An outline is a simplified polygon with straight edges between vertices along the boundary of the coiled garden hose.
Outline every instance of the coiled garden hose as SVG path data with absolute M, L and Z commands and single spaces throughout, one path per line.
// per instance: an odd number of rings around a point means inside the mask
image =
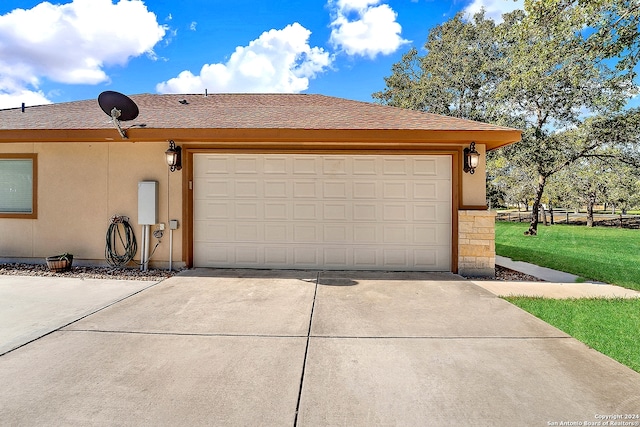
M 122 267 L 132 260 L 137 252 L 137 243 L 133 229 L 129 222 L 129 218 L 125 216 L 120 216 L 114 215 L 111 219 L 107 232 L 106 237 L 105 258 L 109 264 L 114 267 Z M 117 253 L 119 248 L 125 252 L 122 254 Z

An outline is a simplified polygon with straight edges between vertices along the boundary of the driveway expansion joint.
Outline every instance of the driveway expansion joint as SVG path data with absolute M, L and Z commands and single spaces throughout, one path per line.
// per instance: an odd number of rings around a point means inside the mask
M 320 272 L 318 272 L 316 278 L 315 282 L 315 286 L 312 303 L 310 315 L 309 323 L 306 340 L 305 350 L 301 374 L 299 389 L 297 398 L 294 422 L 293 426 L 296 427 L 298 424 L 298 418 L 299 414 L 304 382 L 304 378 L 307 362 L 312 327 L 313 317 L 316 301 L 320 279 Z
M 160 336 L 179 336 L 202 337 L 245 337 L 254 338 L 252 337 L 261 338 L 307 338 L 307 335 L 288 335 L 266 334 L 242 334 L 220 333 L 198 333 L 176 332 L 163 332 L 141 331 L 108 330 L 86 329 L 64 329 L 64 332 L 75 332 L 105 334 L 139 335 Z

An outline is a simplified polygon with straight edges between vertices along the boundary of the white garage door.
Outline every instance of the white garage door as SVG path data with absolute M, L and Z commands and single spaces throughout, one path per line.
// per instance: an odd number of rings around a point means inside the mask
M 301 155 L 195 154 L 194 162 L 194 267 L 295 268 L 380 270 L 450 271 L 451 265 L 451 156 Z

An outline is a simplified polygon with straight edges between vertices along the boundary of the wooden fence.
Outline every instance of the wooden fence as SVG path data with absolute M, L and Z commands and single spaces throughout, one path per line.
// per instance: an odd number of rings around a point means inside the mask
M 606 226 L 624 228 L 640 229 L 640 215 L 607 214 L 605 213 L 594 213 L 593 218 L 594 226 Z M 544 223 L 544 214 L 549 224 L 553 220 L 553 224 L 587 225 L 587 214 L 584 212 L 578 212 L 561 209 L 554 209 L 553 214 L 547 210 L 543 215 L 542 208 L 539 213 L 539 223 Z M 531 221 L 531 211 L 498 211 L 496 217 L 496 221 L 525 222 Z

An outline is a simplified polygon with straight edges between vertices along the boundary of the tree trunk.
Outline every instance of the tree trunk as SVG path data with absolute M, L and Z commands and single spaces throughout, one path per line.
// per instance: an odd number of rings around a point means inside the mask
M 594 207 L 596 200 L 596 194 L 592 192 L 592 193 L 589 194 L 587 206 L 587 221 L 586 226 L 589 227 L 593 227 L 594 220 L 593 213 Z
M 535 198 L 533 203 L 531 216 L 531 220 L 529 228 L 525 233 L 527 235 L 537 235 L 538 218 L 540 206 L 541 199 L 543 194 L 546 181 L 546 176 L 539 174 L 538 177 L 538 184 Z
M 554 215 L 553 206 L 550 202 L 549 205 L 549 209 L 550 219 L 550 223 L 551 225 L 555 225 Z

